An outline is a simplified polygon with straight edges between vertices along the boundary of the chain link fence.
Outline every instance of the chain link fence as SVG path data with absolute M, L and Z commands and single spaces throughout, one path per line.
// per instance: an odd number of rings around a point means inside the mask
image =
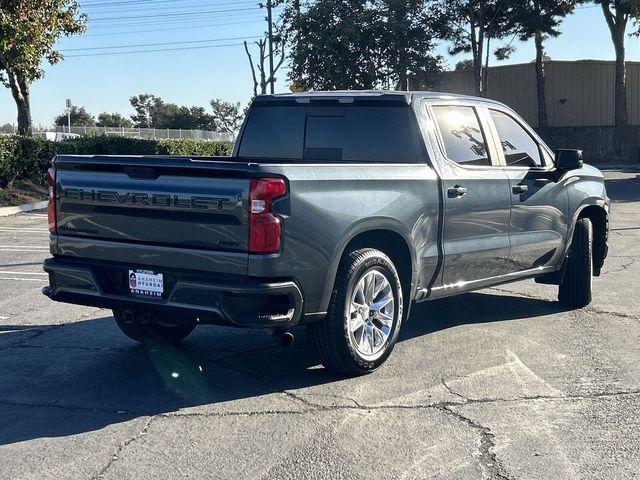
M 145 128 L 105 127 L 73 126 L 68 127 L 63 126 L 61 127 L 56 127 L 55 130 L 42 130 L 34 131 L 34 135 L 44 137 L 56 136 L 55 133 L 76 136 L 90 136 L 103 135 L 155 140 L 160 139 L 185 139 L 215 141 L 234 141 L 235 137 L 233 133 L 196 130 Z

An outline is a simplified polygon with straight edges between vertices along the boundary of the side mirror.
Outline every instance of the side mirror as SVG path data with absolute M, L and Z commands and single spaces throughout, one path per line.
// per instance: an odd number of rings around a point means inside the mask
M 558 170 L 566 170 L 579 169 L 583 167 L 583 156 L 581 150 L 563 149 L 557 149 L 555 156 L 555 165 Z

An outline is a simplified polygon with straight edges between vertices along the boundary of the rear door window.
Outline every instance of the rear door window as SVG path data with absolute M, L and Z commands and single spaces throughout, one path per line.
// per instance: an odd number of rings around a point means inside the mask
M 539 145 L 525 129 L 514 119 L 510 116 L 502 112 L 495 110 L 489 110 L 497 131 L 504 154 L 505 160 L 507 166 L 529 167 L 543 167 L 543 162 Z
M 490 166 L 491 162 L 488 153 L 488 145 L 475 108 L 463 106 L 434 106 L 433 110 L 442 139 L 446 156 L 452 161 L 461 165 L 480 166 Z

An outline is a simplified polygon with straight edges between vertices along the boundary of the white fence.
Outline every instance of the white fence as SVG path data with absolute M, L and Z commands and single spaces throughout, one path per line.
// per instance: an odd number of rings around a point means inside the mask
M 63 133 L 70 133 L 85 136 L 98 135 L 117 136 L 144 139 L 186 139 L 216 141 L 233 141 L 235 137 L 232 133 L 197 130 L 168 129 L 142 128 L 106 127 L 71 126 L 70 130 L 65 126 L 57 127 L 52 131 Z M 39 135 L 44 136 L 45 130 L 34 131 L 34 135 Z

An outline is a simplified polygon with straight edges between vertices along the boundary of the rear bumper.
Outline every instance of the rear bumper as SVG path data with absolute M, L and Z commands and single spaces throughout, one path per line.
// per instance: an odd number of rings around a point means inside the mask
M 49 274 L 49 286 L 43 288 L 43 294 L 55 301 L 111 309 L 120 308 L 153 312 L 165 315 L 186 316 L 198 318 L 200 322 L 254 328 L 290 327 L 299 324 L 303 309 L 303 299 L 301 291 L 294 281 L 268 282 L 236 279 L 221 281 L 212 278 L 195 276 L 185 272 L 168 271 L 165 286 L 167 291 L 163 299 L 143 298 L 129 294 L 128 288 L 119 281 L 119 274 L 127 268 L 117 263 L 88 263 L 84 261 L 50 258 L 44 261 L 43 270 Z

